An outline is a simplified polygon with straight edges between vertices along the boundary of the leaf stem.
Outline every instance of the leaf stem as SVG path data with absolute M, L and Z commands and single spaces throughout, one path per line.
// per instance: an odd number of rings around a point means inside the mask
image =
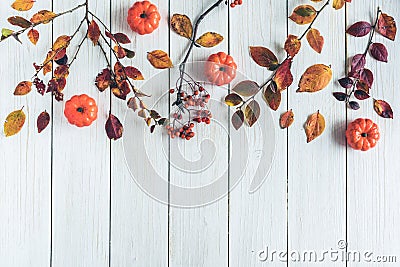
M 299 41 L 303 39 L 307 33 L 312 27 L 315 22 L 322 11 L 329 5 L 330 1 L 331 0 L 328 0 L 322 7 L 321 9 L 317 11 L 317 13 L 315 17 L 306 30 L 300 37 L 301 38 L 298 38 Z
M 185 71 L 185 64 L 186 64 L 195 45 L 195 41 L 197 36 L 198 28 L 204 18 L 215 9 L 221 5 L 224 1 L 225 0 L 218 0 L 203 13 L 200 16 L 196 21 L 191 39 L 191 42 L 184 59 L 180 65 L 179 67 L 180 71 L 180 83 L 178 88 L 177 89 L 177 100 L 172 104 L 180 107 L 182 105 L 182 101 L 180 93 L 181 93 L 183 82 L 183 78 Z

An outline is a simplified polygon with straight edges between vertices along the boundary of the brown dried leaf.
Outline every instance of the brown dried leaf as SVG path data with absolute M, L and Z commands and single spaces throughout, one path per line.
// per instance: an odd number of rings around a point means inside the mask
M 374 109 L 378 115 L 384 118 L 388 118 L 393 119 L 393 111 L 390 105 L 390 104 L 383 100 L 378 100 L 374 99 Z
M 28 94 L 30 91 L 31 93 L 32 86 L 32 82 L 28 81 L 23 81 L 18 84 L 14 92 L 14 95 L 18 96 L 22 96 Z
M 244 112 L 246 120 L 249 126 L 251 127 L 255 124 L 258 119 L 260 115 L 260 107 L 257 101 L 255 100 L 253 100 L 249 103 L 248 103 L 245 109 L 245 112 Z
M 33 16 L 30 20 L 31 22 L 35 24 L 39 24 L 41 23 L 46 24 L 48 23 L 57 16 L 56 14 L 51 11 L 46 10 L 42 10 L 37 13 L 33 15 Z
M 92 41 L 95 46 L 97 45 L 100 37 L 101 33 L 100 29 L 97 23 L 93 20 L 92 20 L 89 25 L 87 34 L 88 38 Z
M 285 43 L 284 47 L 285 51 L 289 54 L 289 56 L 293 58 L 300 50 L 301 46 L 301 41 L 297 39 L 299 38 L 298 37 L 293 35 L 289 35 Z
M 126 79 L 126 75 L 124 70 L 124 66 L 119 62 L 116 62 L 114 66 L 114 74 L 115 72 L 117 82 L 122 81 L 120 80 L 124 80 Z
M 306 37 L 309 44 L 312 48 L 314 50 L 318 53 L 321 53 L 324 45 L 324 40 L 323 36 L 321 36 L 319 31 L 317 29 L 313 29 L 313 28 L 309 30 Z
M 110 113 L 109 116 L 108 120 L 106 121 L 105 128 L 108 138 L 112 140 L 117 140 L 122 137 L 123 133 L 123 126 L 122 124 L 117 117 Z
M 17 110 L 12 112 L 8 115 L 4 124 L 4 133 L 6 137 L 9 137 L 19 133 L 23 126 L 25 122 L 26 118 L 26 116 L 22 109 L 21 110 Z
M 35 1 L 33 0 L 17 0 L 10 6 L 14 9 L 20 11 L 26 11 L 30 10 L 33 6 Z
M 132 109 L 135 112 L 139 107 L 137 103 L 137 101 L 135 97 L 131 97 L 128 101 L 127 103 L 128 107 Z
M 54 71 L 54 77 L 57 79 L 63 78 L 67 78 L 69 74 L 69 66 L 67 65 L 61 65 L 57 67 Z
M 126 75 L 130 78 L 134 80 L 144 80 L 144 78 L 141 72 L 137 68 L 130 66 L 126 66 L 125 69 Z
M 240 109 L 233 114 L 231 120 L 232 124 L 236 130 L 240 129 L 242 126 L 244 122 L 244 114 L 242 110 Z
M 12 16 L 14 17 L 10 17 L 7 19 L 10 24 L 24 28 L 28 28 L 32 26 L 32 23 L 24 18 L 19 16 Z
M 131 41 L 127 35 L 123 33 L 116 33 L 112 35 L 115 41 L 121 44 L 126 44 L 131 43 Z
M 126 51 L 121 46 L 117 45 L 115 47 L 114 45 L 114 50 L 118 58 L 121 59 L 125 57 L 126 55 L 127 57 Z
M 126 100 L 127 95 L 131 92 L 130 86 L 128 82 L 125 80 L 123 81 L 118 83 L 117 86 L 111 88 L 113 94 L 118 98 L 124 100 Z
M 378 25 L 377 30 L 380 34 L 389 39 L 393 41 L 394 41 L 396 36 L 397 30 L 396 22 L 395 22 L 394 18 L 384 13 L 381 13 L 378 21 Z
M 317 64 L 308 68 L 302 76 L 299 85 L 297 92 L 315 92 L 319 91 L 323 89 L 328 85 L 332 78 L 332 71 L 330 67 L 322 64 Z
M 316 16 L 317 14 L 317 12 L 313 6 L 309 5 L 300 5 L 295 8 L 292 14 L 289 18 L 295 22 L 296 23 L 300 25 L 308 24 L 312 22 Z
M 263 47 L 250 47 L 250 54 L 253 60 L 259 65 L 263 67 L 265 67 L 272 71 L 276 69 L 279 65 L 279 62 L 277 58 L 273 52 L 267 48 Z
M 232 91 L 235 92 L 240 95 L 245 97 L 249 97 L 254 95 L 259 91 L 259 87 L 257 83 L 253 81 L 249 80 L 245 80 L 240 82 L 233 87 Z
M 27 34 L 30 41 L 35 45 L 36 45 L 39 39 L 39 35 L 40 36 L 38 31 L 34 29 L 32 29 L 27 33 L 29 34 Z
M 294 121 L 294 114 L 292 110 L 292 109 L 282 114 L 280 118 L 280 127 L 283 129 L 290 127 Z
M 315 113 L 311 115 L 310 115 L 306 123 L 305 127 L 307 138 L 307 143 L 311 142 L 312 141 L 323 133 L 325 129 L 325 120 L 323 115 L 319 113 L 319 111 Z
M 191 38 L 192 36 L 193 28 L 191 20 L 185 15 L 178 14 L 174 14 L 171 19 L 171 22 L 170 22 L 172 30 L 178 34 L 182 36 L 187 38 Z
M 291 72 L 292 59 L 288 58 L 281 64 L 275 74 L 274 81 L 276 84 L 279 91 L 282 91 L 287 89 L 293 82 L 293 76 Z
M 47 75 L 45 74 L 52 72 L 52 68 L 53 64 L 52 61 L 50 61 L 44 65 L 43 70 L 43 75 Z
M 196 41 L 196 43 L 204 47 L 210 48 L 216 46 L 222 42 L 224 38 L 223 36 L 217 33 L 213 32 L 208 32 L 200 36 Z
M 50 120 L 50 116 L 47 112 L 46 110 L 39 115 L 37 119 L 37 123 L 38 133 L 41 133 L 49 124 Z
M 173 65 L 171 60 L 167 53 L 161 50 L 156 50 L 151 52 L 150 52 L 147 54 L 147 58 L 154 68 L 161 69 L 171 68 Z
M 228 94 L 225 98 L 225 103 L 229 106 L 236 106 L 242 103 L 243 101 L 243 100 L 239 95 L 235 93 L 230 93 L 232 94 Z
M 97 75 L 95 82 L 96 87 L 102 92 L 110 86 L 112 82 L 111 75 L 111 71 L 107 68 L 105 69 L 103 69 L 102 72 Z
M 264 99 L 271 109 L 275 111 L 278 109 L 281 103 L 281 91 L 277 90 L 274 91 L 273 88 L 272 82 L 266 87 L 263 93 L 263 95 Z

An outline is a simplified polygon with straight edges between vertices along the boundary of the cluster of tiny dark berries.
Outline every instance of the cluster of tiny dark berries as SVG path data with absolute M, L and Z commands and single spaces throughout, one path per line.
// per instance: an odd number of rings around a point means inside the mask
M 231 2 L 230 7 L 233 8 L 237 6 L 238 5 L 242 5 L 243 1 L 241 0 L 235 0 Z
M 188 90 L 181 90 L 180 95 L 182 103 L 181 105 L 177 107 L 176 111 L 171 114 L 172 119 L 170 124 L 166 126 L 168 133 L 172 139 L 179 137 L 183 139 L 189 140 L 195 136 L 193 129 L 195 125 L 194 122 L 201 123 L 210 124 L 212 116 L 211 112 L 208 110 L 207 105 L 211 97 L 209 93 L 205 89 L 203 86 L 196 82 L 191 82 L 184 87 Z M 170 94 L 174 94 L 176 90 L 174 89 L 170 89 Z

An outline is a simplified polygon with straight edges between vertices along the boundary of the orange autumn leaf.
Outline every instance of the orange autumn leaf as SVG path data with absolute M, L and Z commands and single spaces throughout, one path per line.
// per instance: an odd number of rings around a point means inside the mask
M 28 81 L 23 81 L 18 84 L 14 92 L 14 95 L 18 96 L 22 96 L 28 94 L 32 89 L 32 82 Z
M 299 83 L 299 87 L 297 91 L 298 92 L 310 92 L 310 93 L 319 91 L 323 89 L 328 85 L 332 78 L 332 71 L 330 67 L 322 64 L 317 64 L 308 68 L 302 76 Z
M 301 47 L 301 42 L 302 41 L 298 40 L 298 37 L 293 35 L 289 35 L 285 43 L 284 47 L 285 51 L 290 55 L 288 56 L 294 57 L 299 51 Z
M 278 109 L 281 103 L 281 92 L 280 90 L 276 90 L 276 85 L 273 83 L 275 82 L 271 82 L 265 89 L 263 93 L 263 97 L 266 102 L 271 109 L 275 111 Z
M 37 24 L 41 23 L 46 24 L 48 23 L 57 16 L 56 14 L 51 11 L 46 10 L 42 10 L 37 13 L 33 15 L 33 16 L 30 20 L 32 23 Z
M 98 42 L 100 37 L 101 32 L 99 27 L 97 23 L 93 20 L 92 20 L 88 28 L 88 34 L 87 32 L 88 38 L 94 43 L 92 44 L 97 45 Z
M 217 33 L 212 32 L 208 32 L 200 36 L 196 41 L 196 43 L 204 47 L 209 48 L 216 46 L 222 42 L 224 38 L 223 37 L 223 36 Z
M 287 89 L 293 82 L 293 76 L 291 72 L 292 59 L 288 58 L 280 65 L 275 74 L 274 81 L 276 84 L 279 91 L 282 91 Z
M 34 29 L 31 29 L 28 33 L 28 35 L 27 33 L 29 39 L 31 42 L 32 43 L 35 45 L 36 45 L 39 39 L 39 35 L 40 36 L 38 31 Z
M 147 54 L 147 58 L 149 62 L 150 62 L 152 66 L 158 69 L 164 69 L 172 67 L 173 65 L 171 60 L 167 53 L 161 50 L 157 50 L 150 52 Z
M 378 22 L 378 27 L 377 31 L 382 35 L 387 38 L 393 41 L 395 40 L 397 30 L 396 23 L 393 17 L 390 16 L 384 13 L 381 13 Z
M 318 111 L 317 112 L 309 116 L 309 117 L 306 123 L 305 128 L 307 139 L 307 143 L 311 142 L 312 141 L 318 137 L 324 132 L 325 128 L 325 120 L 323 115 Z
M 35 1 L 31 0 L 17 0 L 10 6 L 14 9 L 20 11 L 26 11 L 30 10 L 33 6 Z
M 290 127 L 294 121 L 294 114 L 292 110 L 292 109 L 282 114 L 280 118 L 280 127 L 283 129 Z
M 301 5 L 297 7 L 296 7 L 293 12 L 289 18 L 296 23 L 300 25 L 309 24 L 314 20 L 317 14 L 317 12 L 313 6 L 309 5 Z
M 333 8 L 337 9 L 335 10 L 341 9 L 344 5 L 346 1 L 344 0 L 334 0 L 333 3 Z
M 321 53 L 324 45 L 324 40 L 323 36 L 321 36 L 319 31 L 317 29 L 313 29 L 313 28 L 309 30 L 306 37 L 309 44 L 317 53 Z
M 256 47 L 250 46 L 252 47 L 249 47 L 251 57 L 257 64 L 268 69 L 272 71 L 277 69 L 276 68 L 279 66 L 279 62 L 276 56 L 272 51 L 265 47 L 261 47 L 261 46 Z
M 136 68 L 131 66 L 126 66 L 125 69 L 126 75 L 130 78 L 134 80 L 144 80 L 144 78 L 141 72 Z
M 178 34 L 182 36 L 187 38 L 191 38 L 192 37 L 193 27 L 190 18 L 185 15 L 178 14 L 174 14 L 171 19 L 170 26 L 171 24 L 171 29 Z
M 71 38 L 71 37 L 66 35 L 62 35 L 57 38 L 52 47 L 53 52 L 54 51 L 58 51 L 62 49 L 67 48 L 70 42 Z

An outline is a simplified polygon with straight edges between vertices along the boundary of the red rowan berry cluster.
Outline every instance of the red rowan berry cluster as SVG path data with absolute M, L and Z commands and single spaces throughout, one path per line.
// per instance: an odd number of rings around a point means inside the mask
M 199 82 L 191 81 L 181 88 L 180 92 L 178 92 L 181 103 L 177 104 L 177 108 L 171 115 L 172 119 L 170 124 L 166 126 L 167 131 L 171 138 L 179 137 L 183 139 L 189 140 L 195 136 L 193 129 L 195 125 L 194 122 L 201 123 L 210 124 L 212 115 L 208 109 L 207 104 L 211 98 L 210 95 L 204 87 Z M 176 89 L 170 89 L 170 94 L 174 94 Z
M 244 0 L 235 0 L 231 2 L 230 7 L 233 8 L 237 6 L 238 5 L 242 5 L 243 1 Z

